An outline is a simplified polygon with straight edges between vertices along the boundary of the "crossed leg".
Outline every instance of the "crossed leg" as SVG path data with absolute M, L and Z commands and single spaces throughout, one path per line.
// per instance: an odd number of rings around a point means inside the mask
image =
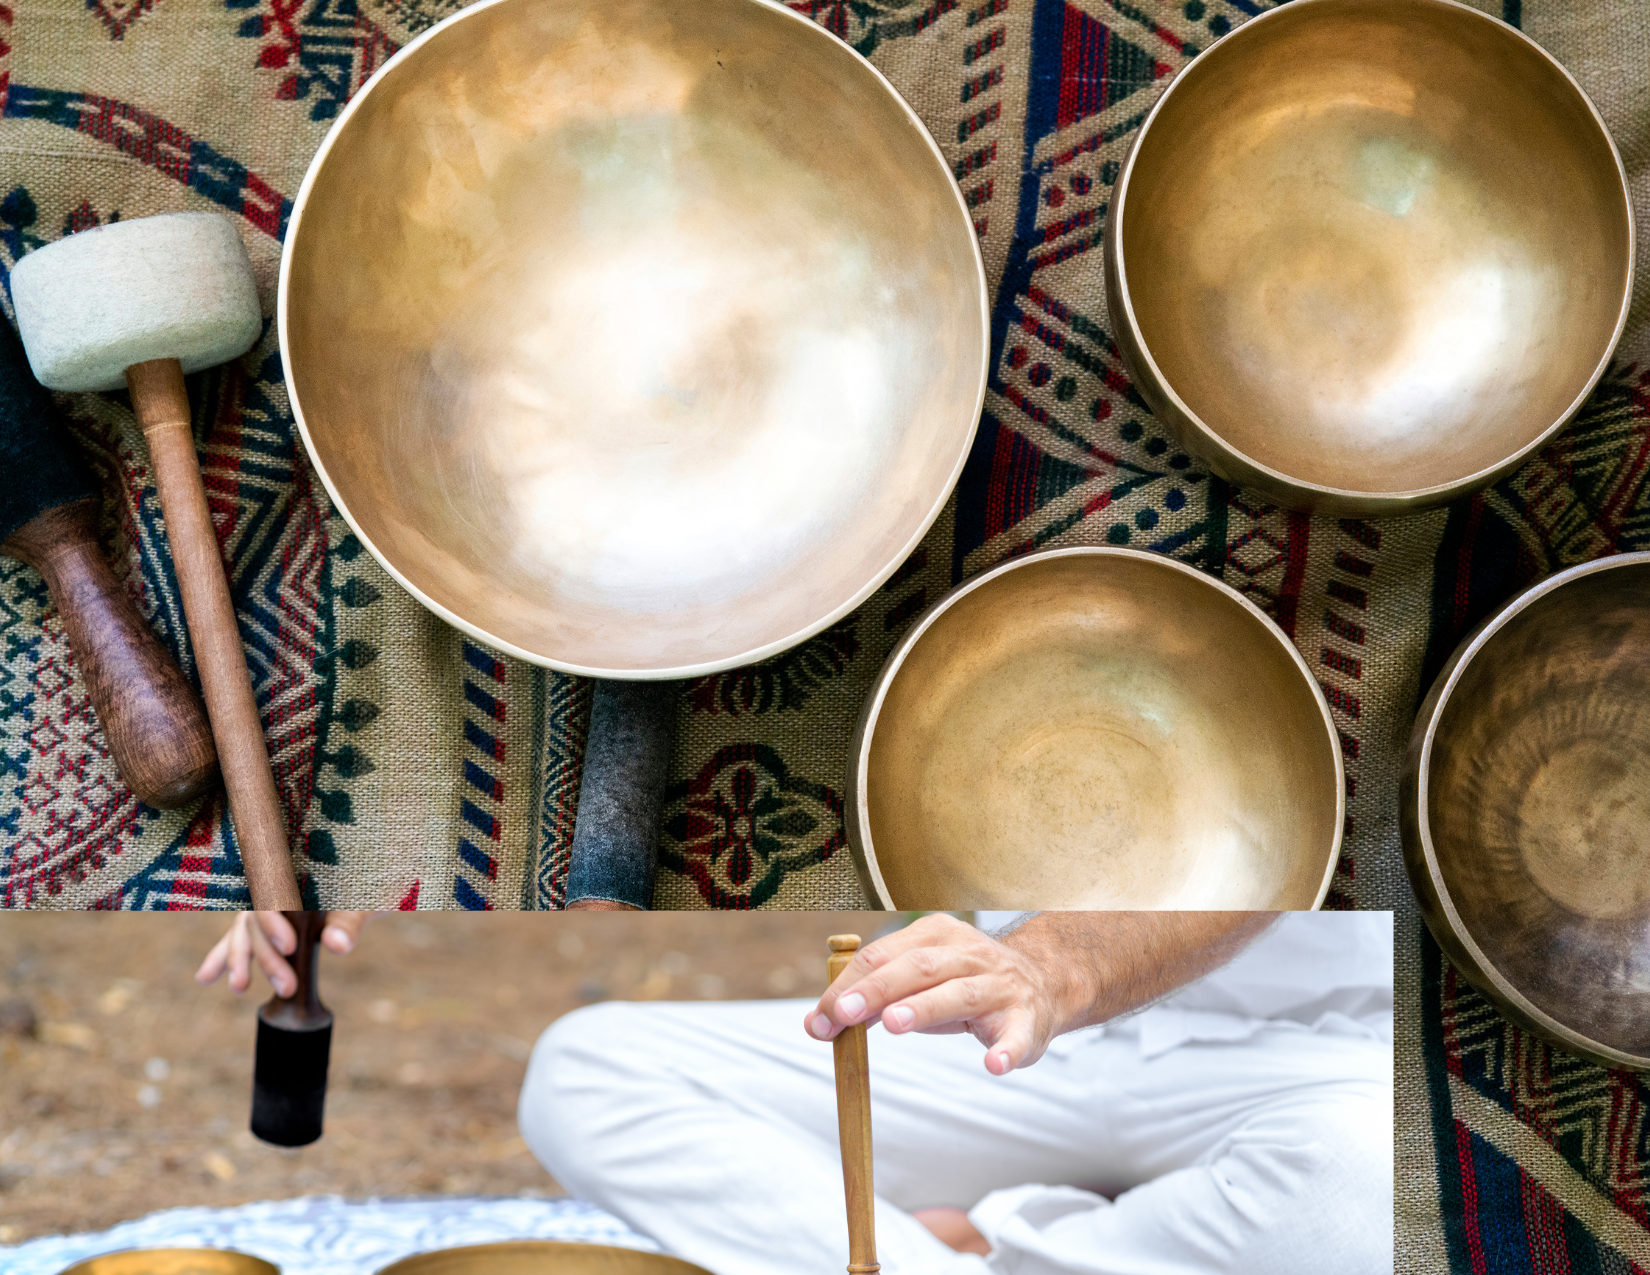
M 1244 1043 L 1190 1044 L 1146 1060 L 1129 1025 L 1064 1038 L 1037 1065 L 998 1079 L 983 1070 L 980 1046 L 967 1036 L 870 1036 L 878 1247 L 888 1275 L 1009 1271 L 1017 1275 L 1183 1275 L 1231 1272 L 1381 1274 L 1392 1269 L 1391 1049 L 1372 1041 L 1269 1026 Z M 805 1001 L 720 1004 L 607 1004 L 571 1013 L 549 1028 L 534 1050 L 519 1104 L 522 1133 L 535 1155 L 568 1190 L 607 1208 L 675 1254 L 721 1275 L 831 1275 L 842 1270 L 847 1253 L 830 1047 L 808 1038 L 800 1027 Z M 964 1208 L 995 1246 L 988 1258 L 954 1252 L 911 1216 L 911 1210 L 946 1205 Z

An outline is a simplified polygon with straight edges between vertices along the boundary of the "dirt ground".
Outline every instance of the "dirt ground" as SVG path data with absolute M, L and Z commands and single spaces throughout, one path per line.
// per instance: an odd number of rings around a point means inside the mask
M 230 1204 L 316 1193 L 554 1195 L 560 1189 L 530 1156 L 515 1127 L 515 1102 L 531 1044 L 552 1019 L 583 1004 L 606 999 L 737 999 L 816 995 L 824 988 L 825 936 L 855 931 L 869 938 L 891 924 L 887 913 L 391 915 L 372 923 L 354 955 L 321 957 L 321 994 L 336 1016 L 324 1137 L 308 1148 L 280 1149 L 258 1142 L 248 1130 L 256 1005 L 270 994 L 260 978 L 243 997 L 193 983 L 193 970 L 227 924 L 223 915 L 39 914 L 0 916 L 0 1244 L 47 1234 L 99 1229 L 168 1206 Z

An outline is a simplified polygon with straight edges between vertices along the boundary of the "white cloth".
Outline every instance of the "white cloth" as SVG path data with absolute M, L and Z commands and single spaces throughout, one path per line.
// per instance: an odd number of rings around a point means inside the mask
M 870 1034 L 879 1256 L 888 1275 L 1319 1275 L 1381 1275 L 1392 1270 L 1392 1100 L 1390 916 L 1290 915 L 1235 962 L 1154 1009 L 1060 1039 L 1038 1064 L 999 1079 L 984 1071 L 981 1046 L 970 1037 Z M 671 1252 L 721 1275 L 840 1275 L 847 1251 L 830 1048 L 802 1030 L 808 1001 L 721 1004 L 604 1004 L 566 1015 L 541 1036 L 530 1062 L 519 1109 L 522 1134 L 535 1155 L 567 1189 L 606 1208 Z M 935 1204 L 962 1207 L 994 1247 L 988 1258 L 953 1253 L 909 1214 Z M 1297 990 L 1282 996 L 1285 971 Z M 1358 952 L 1343 963 L 1338 943 Z

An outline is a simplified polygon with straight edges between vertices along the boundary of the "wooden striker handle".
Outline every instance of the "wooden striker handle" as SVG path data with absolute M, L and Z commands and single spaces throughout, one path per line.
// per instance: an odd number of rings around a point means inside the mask
M 36 568 L 46 580 L 120 775 L 141 801 L 158 809 L 187 805 L 215 786 L 219 774 L 207 716 L 198 695 L 141 617 L 125 587 L 113 576 L 96 537 L 100 503 L 92 498 L 46 509 L 12 534 L 0 549 Z
M 845 1187 L 849 1241 L 849 1275 L 873 1275 L 880 1270 L 875 1247 L 873 1166 L 868 1057 L 865 1024 L 845 1028 L 833 1041 L 840 1145 Z M 832 982 L 851 961 L 861 942 L 856 934 L 829 937 L 828 979 Z
M 176 359 L 159 359 L 131 366 L 126 373 L 134 411 L 147 440 L 179 587 L 254 909 L 298 911 L 302 906 L 291 863 L 286 830 L 217 539 L 212 526 L 193 439 L 190 410 L 180 364 Z

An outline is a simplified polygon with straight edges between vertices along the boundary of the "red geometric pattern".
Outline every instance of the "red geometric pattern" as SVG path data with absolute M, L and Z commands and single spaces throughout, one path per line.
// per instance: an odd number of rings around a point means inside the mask
M 121 40 L 133 23 L 153 8 L 157 0 L 88 0 L 86 7 L 99 17 L 112 40 Z

